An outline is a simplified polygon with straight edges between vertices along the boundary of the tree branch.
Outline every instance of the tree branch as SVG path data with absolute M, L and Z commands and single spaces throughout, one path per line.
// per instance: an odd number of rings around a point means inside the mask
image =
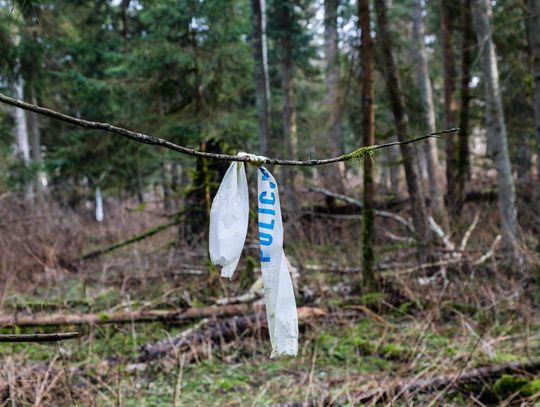
M 246 156 L 241 157 L 230 155 L 204 152 L 175 144 L 164 139 L 119 127 L 111 124 L 86 120 L 67 115 L 56 111 L 32 104 L 0 94 L 0 102 L 26 110 L 46 116 L 78 126 L 89 129 L 101 130 L 116 134 L 137 142 L 152 145 L 158 146 L 184 154 L 198 157 L 224 161 L 251 162 L 250 158 Z M 342 155 L 337 157 L 325 159 L 312 159 L 303 161 L 293 160 L 285 160 L 277 158 L 269 158 L 264 162 L 267 164 L 296 166 L 314 166 L 347 161 L 357 158 L 362 158 L 366 154 L 372 151 L 392 146 L 412 143 L 431 138 L 439 138 L 439 136 L 450 133 L 459 132 L 458 128 L 446 129 L 408 140 L 388 143 L 377 145 L 362 147 L 350 153 Z
M 57 333 L 35 334 L 0 334 L 0 343 L 10 342 L 13 343 L 17 342 L 19 343 L 23 342 L 27 343 L 32 342 L 40 343 L 45 342 L 54 342 L 62 340 L 72 339 L 76 338 L 80 336 L 80 332 L 67 332 L 63 333 Z

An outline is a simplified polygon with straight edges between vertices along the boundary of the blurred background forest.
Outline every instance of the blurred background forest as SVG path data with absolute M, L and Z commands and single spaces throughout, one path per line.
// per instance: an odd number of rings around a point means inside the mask
M 0 329 L 4 334 L 79 331 L 78 339 L 49 344 L 0 344 L 0 405 L 100 405 L 282 405 L 532 405 L 540 396 L 539 268 L 540 194 L 540 0 L 56 0 L 0 0 L 0 106 Z M 440 131 L 439 137 L 377 150 L 368 155 L 324 166 L 268 166 L 279 182 L 285 230 L 284 246 L 293 279 L 301 328 L 298 358 L 271 360 L 263 310 L 258 241 L 253 204 L 247 244 L 233 281 L 223 280 L 208 258 L 208 228 L 211 203 L 229 162 L 199 158 L 132 141 L 110 132 L 77 126 L 13 105 L 12 97 L 78 118 L 115 125 L 201 151 L 235 155 L 240 151 L 284 159 L 304 160 L 337 157 L 369 145 L 400 141 Z M 248 184 L 255 194 L 255 170 L 247 167 Z

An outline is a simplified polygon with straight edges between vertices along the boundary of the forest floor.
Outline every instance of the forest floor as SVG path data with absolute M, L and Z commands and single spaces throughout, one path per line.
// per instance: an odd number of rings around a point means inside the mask
M 524 262 L 515 270 L 507 268 L 507 259 L 493 250 L 497 229 L 489 214 L 494 212 L 495 203 L 476 204 L 466 212 L 452 237 L 458 247 L 471 231 L 459 258 L 442 250 L 436 267 L 414 267 L 414 249 L 408 241 L 379 238 L 378 255 L 384 282 L 381 293 L 360 296 L 350 290 L 357 280 L 358 250 L 353 243 L 359 239 L 358 219 L 311 220 L 286 232 L 295 237 L 285 241 L 296 281 L 298 305 L 319 311 L 302 321 L 298 357 L 270 359 L 270 345 L 264 324 L 225 333 L 221 324 L 232 317 L 208 317 L 187 321 L 106 323 L 112 312 L 151 310 L 219 309 L 221 300 L 245 294 L 258 278 L 256 245 L 248 238 L 246 253 L 232 282 L 218 279 L 216 270 L 210 269 L 202 241 L 179 246 L 176 226 L 155 236 L 84 262 L 75 262 L 74 257 L 125 239 L 164 221 L 161 214 L 148 208 L 125 209 L 130 205 L 110 204 L 105 222 L 97 225 L 81 207 L 66 214 L 62 208 L 48 208 L 46 221 L 39 221 L 44 209 L 2 205 L 0 226 L 10 234 L 0 233 L 1 271 L 5 275 L 0 316 L 99 315 L 102 322 L 78 326 L 2 327 L 2 333 L 80 331 L 80 338 L 51 344 L 0 344 L 0 405 L 87 406 L 185 406 L 416 405 L 533 405 L 540 400 L 540 363 L 534 365 L 540 355 L 540 291 L 532 275 L 539 267 L 535 256 L 524 250 Z M 175 337 L 194 340 L 185 347 L 169 347 L 165 353 L 145 358 L 143 348 L 149 344 L 172 342 Z M 515 361 L 514 368 L 468 378 L 474 368 L 505 366 Z M 378 227 L 396 236 L 407 232 L 388 220 L 378 220 Z M 420 385 L 441 374 L 440 380 L 425 386 Z M 323 233 L 331 224 L 334 234 Z

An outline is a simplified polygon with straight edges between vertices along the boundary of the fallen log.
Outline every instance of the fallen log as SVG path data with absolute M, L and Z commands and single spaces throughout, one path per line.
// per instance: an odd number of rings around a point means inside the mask
M 196 308 L 191 308 L 172 310 L 148 310 L 126 311 L 93 313 L 83 314 L 64 314 L 60 313 L 50 314 L 41 313 L 28 315 L 0 315 L 0 327 L 16 326 L 19 327 L 37 327 L 71 325 L 75 326 L 113 324 L 160 322 L 181 323 L 204 318 L 233 316 L 249 314 L 255 311 L 260 311 L 262 306 L 246 304 L 234 304 L 236 305 L 216 306 L 211 306 Z
M 158 342 L 144 345 L 140 349 L 140 355 L 137 360 L 139 363 L 157 359 L 162 357 L 172 352 L 185 352 L 209 343 L 218 343 L 227 342 L 254 332 L 262 328 L 267 326 L 267 320 L 265 315 L 259 311 L 253 314 L 245 316 L 236 316 L 220 321 L 216 321 L 204 327 L 185 334 Z M 325 316 L 326 312 L 320 308 L 304 307 L 299 307 L 298 312 L 299 324 L 303 324 L 309 321 Z
M 35 334 L 0 334 L 0 343 L 35 343 L 54 342 L 76 338 L 80 336 L 80 332 L 64 332 L 62 333 L 57 333 Z

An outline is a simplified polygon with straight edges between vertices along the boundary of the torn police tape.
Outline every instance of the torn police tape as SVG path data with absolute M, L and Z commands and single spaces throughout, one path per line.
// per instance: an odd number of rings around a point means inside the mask
M 267 158 L 240 153 L 239 155 L 250 157 L 250 162 L 258 165 L 258 219 L 261 266 L 263 278 L 265 303 L 272 350 L 271 357 L 286 355 L 296 356 L 298 348 L 298 320 L 293 287 L 283 248 L 283 228 L 278 187 L 274 178 L 266 168 L 260 166 Z M 249 216 L 249 203 L 247 181 L 243 162 L 233 162 L 224 177 L 212 204 L 210 216 L 210 232 L 209 245 L 210 257 L 213 264 L 222 266 L 221 276 L 231 278 L 238 263 L 246 238 Z

